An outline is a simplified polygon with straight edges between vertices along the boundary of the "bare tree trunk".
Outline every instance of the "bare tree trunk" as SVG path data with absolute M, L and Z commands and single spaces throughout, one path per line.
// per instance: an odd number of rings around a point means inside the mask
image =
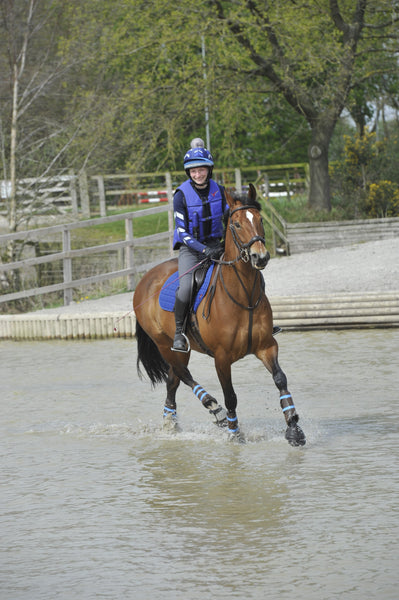
M 10 142 L 10 188 L 9 211 L 9 230 L 12 232 L 16 231 L 17 225 L 17 204 L 16 181 L 17 177 L 16 168 L 17 139 L 18 135 L 19 103 L 19 82 L 24 72 L 31 25 L 35 6 L 35 0 L 29 0 L 27 16 L 25 26 L 25 30 L 20 50 L 13 46 L 10 52 L 12 80 L 12 102 L 11 119 Z M 14 19 L 13 15 L 11 14 L 12 8 L 10 10 L 9 22 L 13 23 Z
M 16 231 L 17 225 L 17 208 L 16 185 L 16 158 L 17 136 L 18 114 L 18 91 L 19 87 L 18 82 L 18 68 L 16 64 L 14 64 L 12 94 L 13 94 L 12 101 L 11 129 L 10 134 L 10 188 L 9 211 L 9 228 L 10 232 Z
M 312 136 L 312 142 L 308 148 L 309 166 L 310 179 L 309 194 L 308 200 L 311 207 L 316 210 L 322 210 L 331 211 L 331 205 L 330 181 L 329 170 L 328 151 L 332 133 L 328 133 L 330 129 L 324 123 L 323 127 L 313 129 Z

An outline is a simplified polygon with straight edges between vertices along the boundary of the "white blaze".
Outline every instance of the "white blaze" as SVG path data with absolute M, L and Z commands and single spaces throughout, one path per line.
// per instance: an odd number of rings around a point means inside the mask
M 246 212 L 246 216 L 253 226 L 253 215 L 248 209 Z

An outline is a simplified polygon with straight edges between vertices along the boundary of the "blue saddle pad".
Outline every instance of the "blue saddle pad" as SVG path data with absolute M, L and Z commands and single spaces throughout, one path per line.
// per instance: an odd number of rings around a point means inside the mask
M 179 284 L 179 277 L 178 272 L 175 272 L 166 280 L 159 295 L 159 303 L 161 308 L 166 311 L 173 312 L 175 301 L 175 294 Z M 199 290 L 196 295 L 194 302 L 194 312 L 196 312 L 200 303 L 206 294 L 214 267 L 214 263 L 212 263 L 208 269 L 204 280 Z

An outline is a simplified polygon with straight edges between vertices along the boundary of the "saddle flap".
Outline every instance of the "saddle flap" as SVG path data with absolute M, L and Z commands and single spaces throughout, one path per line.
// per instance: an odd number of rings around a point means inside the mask
M 192 282 L 193 289 L 193 293 L 195 293 L 201 286 L 204 281 L 205 278 L 209 267 L 209 264 L 204 264 L 206 265 L 202 265 L 195 270 L 193 274 L 193 284 Z

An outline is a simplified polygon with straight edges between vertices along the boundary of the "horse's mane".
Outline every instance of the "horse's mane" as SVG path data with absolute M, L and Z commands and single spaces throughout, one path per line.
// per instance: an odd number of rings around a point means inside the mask
M 244 193 L 235 192 L 232 194 L 232 198 L 236 201 L 240 201 L 242 205 L 255 208 L 259 211 L 261 210 L 261 205 L 255 198 L 251 198 L 251 197 Z

